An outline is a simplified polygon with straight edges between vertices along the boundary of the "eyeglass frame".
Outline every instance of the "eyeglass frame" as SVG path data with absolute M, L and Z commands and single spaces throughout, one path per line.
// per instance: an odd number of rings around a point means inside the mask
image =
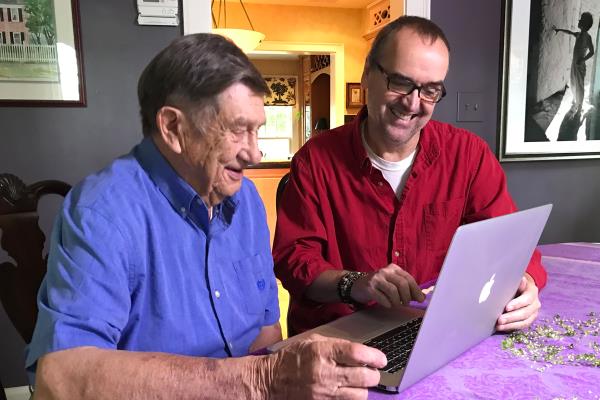
M 412 84 L 412 88 L 405 93 L 390 89 L 390 83 L 393 73 L 391 74 L 384 69 L 378 62 L 374 62 L 374 64 L 377 68 L 384 76 L 387 82 L 387 90 L 400 95 L 407 96 L 411 94 L 416 89 L 418 94 L 419 99 L 428 103 L 433 104 L 437 104 L 444 98 L 447 93 L 443 82 L 435 83 L 441 85 L 442 94 L 437 101 L 435 101 L 422 97 L 421 90 L 425 87 L 433 83 L 427 83 L 423 85 L 418 85 L 413 81 L 410 78 L 402 76 L 403 79 L 405 79 Z

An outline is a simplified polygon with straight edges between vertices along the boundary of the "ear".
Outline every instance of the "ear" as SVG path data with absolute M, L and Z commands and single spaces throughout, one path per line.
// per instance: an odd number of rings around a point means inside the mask
M 184 137 L 183 138 L 185 119 L 182 111 L 177 108 L 169 106 L 162 106 L 156 114 L 156 123 L 159 137 L 168 148 L 176 154 L 180 154 L 182 152 Z

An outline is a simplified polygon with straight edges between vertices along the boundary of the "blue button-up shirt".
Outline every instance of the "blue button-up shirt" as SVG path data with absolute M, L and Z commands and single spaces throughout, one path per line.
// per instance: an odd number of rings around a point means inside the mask
M 213 209 L 213 218 L 209 220 L 208 210 L 196 193 L 169 165 L 150 139 L 146 138 L 128 155 L 116 160 L 104 170 L 87 178 L 69 193 L 53 229 L 47 273 L 38 296 L 39 315 L 33 339 L 27 350 L 27 367 L 33 373 L 37 359 L 46 353 L 81 346 L 138 351 L 154 351 L 195 356 L 220 357 L 245 355 L 262 327 L 276 323 L 279 318 L 278 300 L 264 207 L 252 182 L 244 178 L 240 191 Z

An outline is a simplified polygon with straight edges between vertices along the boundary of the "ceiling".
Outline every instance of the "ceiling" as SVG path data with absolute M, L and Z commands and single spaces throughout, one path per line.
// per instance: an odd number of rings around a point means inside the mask
M 366 9 L 367 5 L 372 3 L 375 0 L 243 0 L 244 3 L 274 4 L 279 5 L 309 6 L 316 7 L 350 8 Z M 226 0 L 230 2 L 234 1 L 237 2 L 240 0 Z
M 282 52 L 258 52 L 254 51 L 256 52 L 251 52 L 247 54 L 249 59 L 254 60 L 299 60 L 299 54 L 290 53 Z

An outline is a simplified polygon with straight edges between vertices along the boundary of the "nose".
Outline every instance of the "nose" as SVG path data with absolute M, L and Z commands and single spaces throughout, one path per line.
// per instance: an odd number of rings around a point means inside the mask
M 408 111 L 413 113 L 417 113 L 420 108 L 421 102 L 419 95 L 419 91 L 416 89 L 410 93 L 406 95 L 401 96 L 400 101 Z
M 259 150 L 257 132 L 249 132 L 246 136 L 246 138 L 242 152 L 242 156 L 248 165 L 252 165 L 257 164 L 261 161 L 262 157 L 262 152 Z

